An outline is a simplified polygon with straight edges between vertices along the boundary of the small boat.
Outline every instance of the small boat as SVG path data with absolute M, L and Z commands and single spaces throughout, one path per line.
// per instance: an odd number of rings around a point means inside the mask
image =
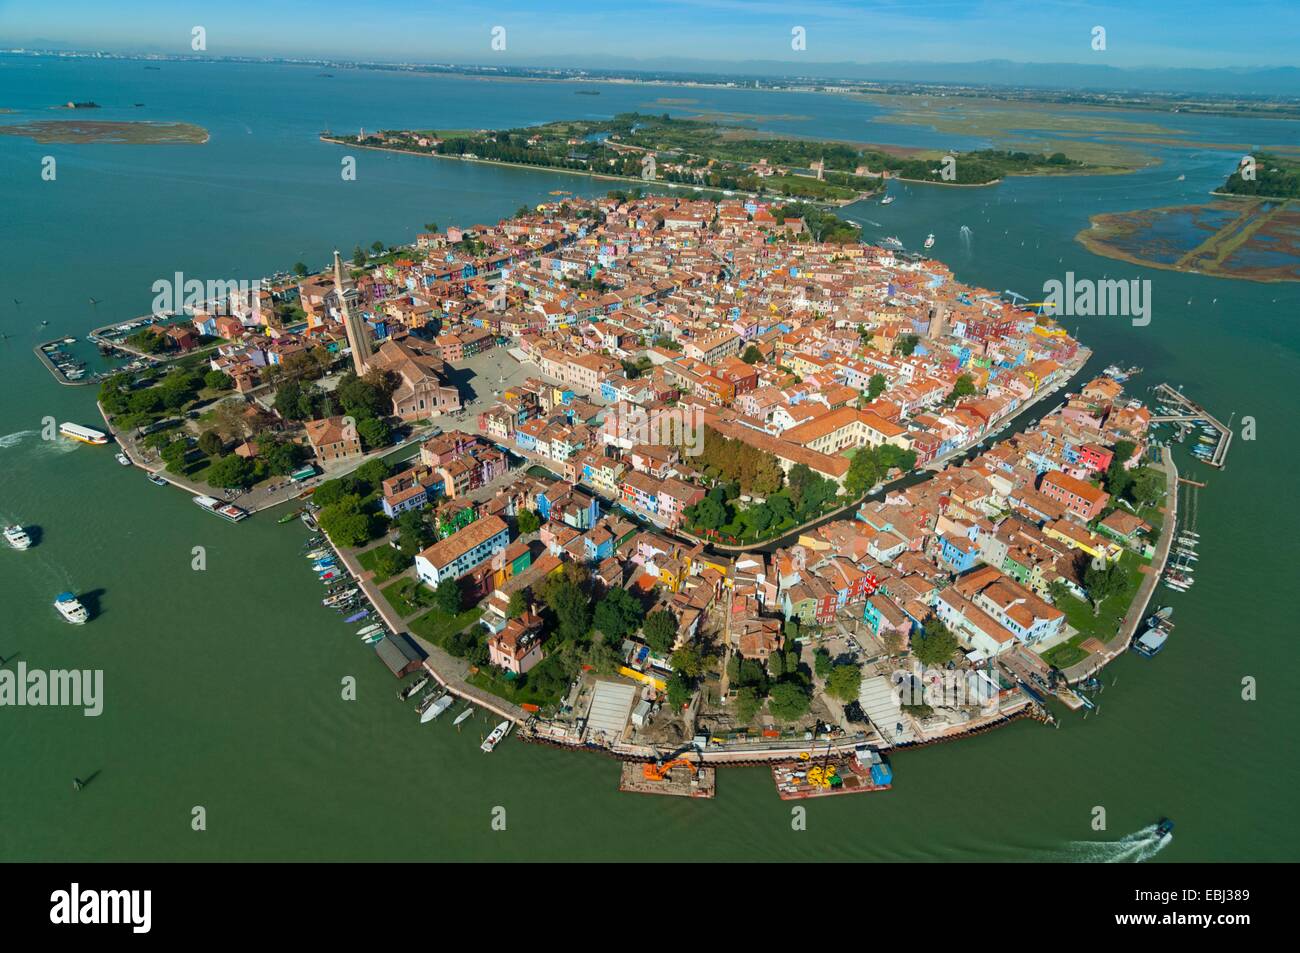
M 129 457 L 123 452 L 119 452 L 115 454 L 115 458 L 118 463 L 123 466 L 131 466 L 132 463 Z
M 54 603 L 55 607 L 67 622 L 77 625 L 84 624 L 88 618 L 88 613 L 84 606 L 78 601 L 72 592 L 63 592 L 58 595 Z
M 25 550 L 31 547 L 31 540 L 29 534 L 19 525 L 15 524 L 4 528 L 3 533 L 5 541 L 15 550 Z
M 326 547 L 321 547 L 304 554 L 304 558 L 308 559 L 317 560 L 324 558 L 331 555 L 333 551 Z
M 935 243 L 935 237 L 932 233 L 928 235 L 923 244 L 924 249 L 929 249 L 933 247 Z
M 383 624 L 376 623 L 367 626 L 357 632 L 357 636 L 365 636 L 384 628 Z
M 320 573 L 319 578 L 320 582 L 328 582 L 340 578 L 338 571 L 328 570 Z
M 461 724 L 474 714 L 474 710 L 472 707 L 468 707 L 459 714 L 453 722 L 453 726 L 458 726 Z
M 430 678 L 426 675 L 409 685 L 398 690 L 398 696 L 399 700 L 405 701 L 414 695 L 429 683 Z
M 1158 824 L 1155 832 L 1158 837 L 1164 837 L 1172 834 L 1174 828 L 1174 824 L 1169 818 L 1162 818 Z
M 454 697 L 447 691 L 427 703 L 426 707 L 420 710 L 420 724 L 426 723 L 438 717 L 454 704 Z
M 902 242 L 896 237 L 890 236 L 885 238 L 881 241 L 882 246 L 891 248 L 900 249 L 904 247 Z
M 304 510 L 300 515 L 300 519 L 307 527 L 313 531 L 317 530 L 318 526 L 310 513 Z
M 382 640 L 387 636 L 382 631 L 366 637 L 361 641 L 365 644 L 372 645 Z
M 148 476 L 148 480 L 155 485 L 160 486 L 167 486 L 169 482 L 155 472 L 151 472 Z
M 318 573 L 333 571 L 337 569 L 336 561 L 332 558 L 328 558 L 319 561 L 313 564 L 312 569 Z
M 491 753 L 497 745 L 506 735 L 509 731 L 512 723 L 508 721 L 503 721 L 496 726 L 483 742 L 480 747 L 484 753 Z
M 291 522 L 295 519 L 299 518 L 303 511 L 304 510 L 295 510 L 280 517 L 276 522 L 280 524 L 286 524 Z
M 334 595 L 328 597 L 321 602 L 325 606 L 335 606 L 356 595 L 358 591 L 356 588 L 350 588 Z
M 891 195 L 886 195 L 881 199 L 880 203 L 882 206 L 891 204 L 895 201 L 895 197 Z
M 1168 639 L 1168 632 L 1162 627 L 1151 627 L 1132 642 L 1132 648 L 1138 654 L 1148 658 L 1153 657 L 1163 649 Z
M 370 609 L 364 609 L 347 617 L 344 621 L 347 623 L 351 624 L 366 618 L 370 615 Z

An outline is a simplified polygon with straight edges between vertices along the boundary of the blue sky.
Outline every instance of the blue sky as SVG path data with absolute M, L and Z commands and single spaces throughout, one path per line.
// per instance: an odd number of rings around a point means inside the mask
M 1000 58 L 1020 61 L 1093 63 L 1124 67 L 1145 66 L 1217 67 L 1300 64 L 1300 4 L 1293 1 L 1128 0 L 1120 3 L 988 0 L 814 0 L 806 3 L 765 0 L 603 0 L 586 4 L 551 0 L 217 0 L 199 3 L 188 0 L 0 0 L 0 46 L 58 44 L 74 48 L 187 53 L 194 25 L 206 28 L 209 54 L 305 56 L 433 62 L 589 64 L 596 55 L 634 66 L 632 60 L 672 57 L 727 63 L 751 58 L 800 62 L 963 61 Z M 807 31 L 806 51 L 791 50 L 791 29 L 799 25 Z M 1090 45 L 1093 26 L 1106 28 L 1107 50 L 1095 52 Z M 490 49 L 492 27 L 505 26 L 506 52 Z

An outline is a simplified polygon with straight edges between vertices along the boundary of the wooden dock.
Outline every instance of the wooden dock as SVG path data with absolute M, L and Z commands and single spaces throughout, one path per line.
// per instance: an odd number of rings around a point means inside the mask
M 1161 383 L 1153 388 L 1157 398 L 1172 407 L 1177 408 L 1178 412 L 1170 414 L 1152 414 L 1150 423 L 1194 423 L 1205 422 L 1218 432 L 1218 439 L 1211 457 L 1204 462 L 1222 470 L 1226 465 L 1226 458 L 1232 439 L 1232 430 L 1177 389 L 1166 383 Z

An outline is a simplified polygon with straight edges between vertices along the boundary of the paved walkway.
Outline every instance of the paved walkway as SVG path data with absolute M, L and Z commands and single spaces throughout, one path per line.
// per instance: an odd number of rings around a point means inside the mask
M 1063 671 L 1068 683 L 1077 683 L 1092 675 L 1126 651 L 1139 625 L 1146 616 L 1150 600 L 1160 582 L 1168 557 L 1177 522 L 1178 472 L 1169 447 L 1163 447 L 1162 468 L 1166 472 L 1167 486 L 1167 504 L 1160 535 L 1153 558 L 1116 636 L 1107 643 L 1101 652 L 1095 653 Z

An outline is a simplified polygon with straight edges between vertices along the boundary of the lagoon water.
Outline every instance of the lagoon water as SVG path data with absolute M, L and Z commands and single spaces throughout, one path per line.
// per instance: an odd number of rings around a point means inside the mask
M 898 202 L 846 209 L 873 236 L 896 235 L 912 248 L 933 231 L 934 253 L 970 283 L 1032 295 L 1051 277 L 1150 278 L 1154 319 L 1139 329 L 1116 317 L 1066 322 L 1096 353 L 1095 364 L 1141 364 L 1134 390 L 1171 380 L 1222 418 L 1255 418 L 1258 439 L 1234 441 L 1226 471 L 1213 471 L 1178 452 L 1184 474 L 1210 484 L 1199 494 L 1200 582 L 1185 596 L 1162 588 L 1156 600 L 1177 605 L 1175 636 L 1158 659 L 1124 658 L 1107 670 L 1098 713 L 1065 716 L 1059 731 L 1026 721 L 974 739 L 896 755 L 891 793 L 808 804 L 808 830 L 795 833 L 766 769 L 725 770 L 711 803 L 618 795 L 615 762 L 510 742 L 486 758 L 477 746 L 489 723 L 478 715 L 458 734 L 446 720 L 420 727 L 387 673 L 330 610 L 297 556 L 303 530 L 260 517 L 229 526 L 112 460 L 111 450 L 40 439 L 43 417 L 97 424 L 92 388 L 59 387 L 31 353 L 39 341 L 147 312 L 158 277 L 250 278 L 374 241 L 408 241 L 430 220 L 441 225 L 493 221 L 556 190 L 601 195 L 610 182 L 359 150 L 356 182 L 340 179 L 341 147 L 318 142 L 321 129 L 497 127 L 631 110 L 747 114 L 774 131 L 931 147 L 972 148 L 984 142 L 876 122 L 882 109 L 830 96 L 734 90 L 482 80 L 265 65 L 186 64 L 3 56 L 0 68 L 0 123 L 67 116 L 48 107 L 76 98 L 104 105 L 89 118 L 181 120 L 204 125 L 212 136 L 205 146 L 47 145 L 0 135 L 0 520 L 39 527 L 39 544 L 26 553 L 0 550 L 0 657 L 32 667 L 104 669 L 105 713 L 89 719 L 76 709 L 0 708 L 0 859 L 1078 859 L 1297 859 L 1300 842 L 1289 804 L 1300 777 L 1291 730 L 1295 677 L 1292 542 L 1300 531 L 1292 484 L 1300 438 L 1294 395 L 1299 373 L 1296 288 L 1155 271 L 1092 256 L 1072 240 L 1091 214 L 1200 200 L 1237 158 L 1208 148 L 1159 148 L 1160 165 L 1130 176 L 1015 179 L 981 190 L 894 184 Z M 1297 124 L 1178 116 L 1178 127 L 1213 142 L 1300 142 Z M 49 604 L 63 588 L 86 594 L 96 618 L 82 629 L 62 624 Z M 1134 848 L 1163 814 L 1178 822 L 1172 843 Z M 190 569 L 192 547 L 207 547 L 207 571 Z M 42 156 L 57 158 L 57 180 L 41 181 Z M 341 679 L 357 678 L 359 699 L 341 700 Z M 1242 701 L 1244 678 L 1258 679 L 1258 701 Z M 190 829 L 195 806 L 206 809 L 206 831 Z M 495 807 L 506 808 L 507 830 L 491 829 Z M 1106 831 L 1091 827 L 1096 807 L 1106 810 Z

